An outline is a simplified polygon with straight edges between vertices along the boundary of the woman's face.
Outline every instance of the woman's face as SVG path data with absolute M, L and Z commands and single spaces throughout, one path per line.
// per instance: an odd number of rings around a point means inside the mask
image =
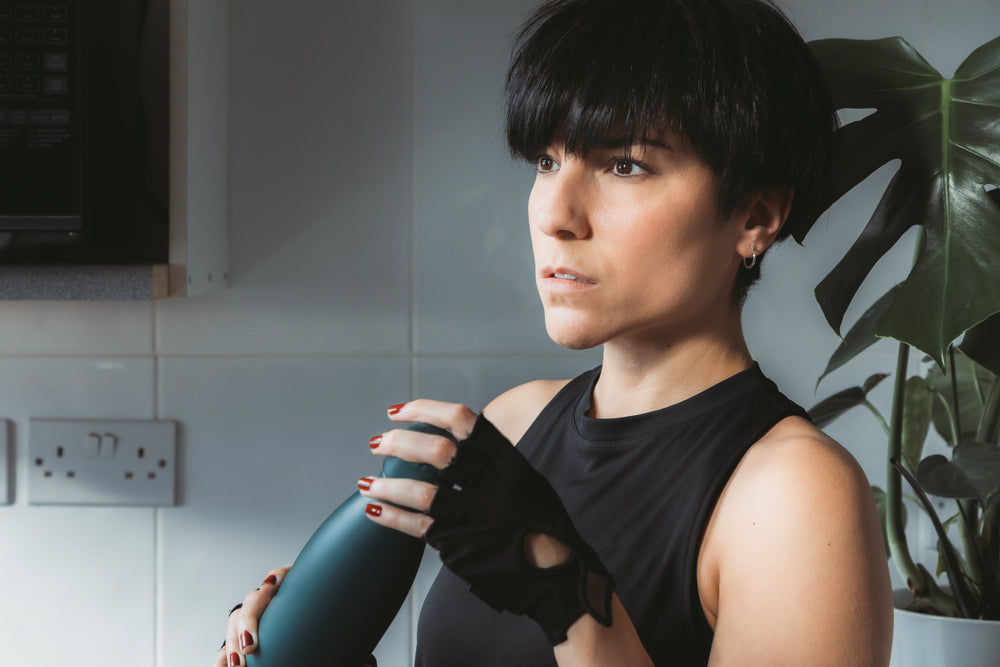
M 529 201 L 529 216 L 538 290 L 544 307 L 547 332 L 554 341 L 570 349 L 585 349 L 613 341 L 675 344 L 693 335 L 719 333 L 738 307 L 732 297 L 733 280 L 742 258 L 738 251 L 746 230 L 746 211 L 721 220 L 715 200 L 715 174 L 682 142 L 669 140 L 633 147 L 629 158 L 625 145 L 594 149 L 585 156 L 567 154 L 561 144 L 554 144 L 536 161 L 537 175 Z

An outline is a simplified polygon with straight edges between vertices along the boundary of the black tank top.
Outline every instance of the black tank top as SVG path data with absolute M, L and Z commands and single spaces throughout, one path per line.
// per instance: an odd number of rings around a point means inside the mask
M 713 636 L 702 610 L 695 578 L 702 533 L 721 492 L 746 450 L 780 420 L 791 415 L 807 416 L 803 410 L 784 396 L 756 365 L 684 401 L 651 413 L 615 419 L 594 419 L 587 416 L 599 366 L 570 382 L 545 407 L 518 444 L 518 448 L 558 491 L 580 534 L 594 547 L 616 579 L 616 591 L 654 663 L 672 666 L 707 665 Z M 552 650 L 541 630 L 529 619 L 495 611 L 470 593 L 463 581 L 442 567 L 424 602 L 418 623 L 417 667 L 496 667 L 556 665 Z

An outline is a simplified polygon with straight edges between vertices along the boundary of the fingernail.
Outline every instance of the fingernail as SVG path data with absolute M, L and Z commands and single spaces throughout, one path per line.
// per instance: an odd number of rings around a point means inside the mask
M 276 575 L 272 574 L 265 578 L 261 585 L 274 585 L 277 583 L 277 579 Z
M 365 477 L 358 480 L 357 485 L 360 490 L 365 491 L 369 490 L 374 479 L 375 478 L 369 477 Z
M 396 404 L 388 408 L 388 415 L 392 416 L 398 414 L 405 406 L 405 404 Z
M 252 634 L 248 631 L 244 631 L 240 636 L 240 643 L 241 649 L 245 649 L 254 643 Z
M 381 505 L 375 504 L 367 504 L 365 510 L 368 515 L 375 517 L 379 517 L 382 513 L 382 509 Z
M 232 652 L 228 658 L 228 663 L 229 667 L 240 667 L 241 661 L 240 654 L 236 652 Z
M 374 450 L 378 448 L 382 440 L 382 436 L 373 436 L 369 441 L 369 447 Z

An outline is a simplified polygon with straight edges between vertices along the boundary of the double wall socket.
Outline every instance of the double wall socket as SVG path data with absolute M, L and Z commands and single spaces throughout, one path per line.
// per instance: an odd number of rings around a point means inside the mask
M 171 506 L 175 504 L 176 474 L 176 423 L 171 421 L 36 419 L 31 419 L 29 424 L 28 463 L 28 500 L 29 504 L 90 505 L 144 505 Z

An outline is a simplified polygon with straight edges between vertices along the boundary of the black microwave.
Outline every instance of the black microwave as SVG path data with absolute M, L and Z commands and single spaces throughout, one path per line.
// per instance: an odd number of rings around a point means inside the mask
M 169 0 L 0 0 L 0 263 L 164 263 L 168 259 L 169 41 Z

